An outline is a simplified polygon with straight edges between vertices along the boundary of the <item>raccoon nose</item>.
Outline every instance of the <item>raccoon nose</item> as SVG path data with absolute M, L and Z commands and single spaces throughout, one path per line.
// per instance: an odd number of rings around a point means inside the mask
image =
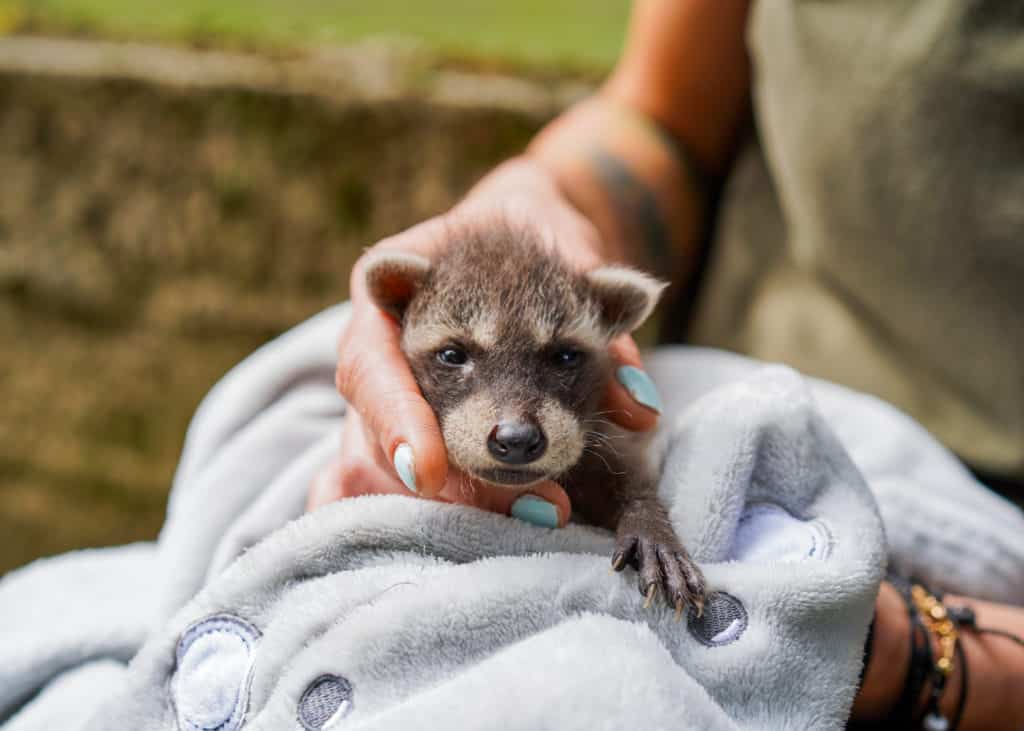
M 546 437 L 538 425 L 528 422 L 502 422 L 495 426 L 489 435 L 487 443 L 490 453 L 499 461 L 509 464 L 529 464 L 542 456 L 547 446 Z

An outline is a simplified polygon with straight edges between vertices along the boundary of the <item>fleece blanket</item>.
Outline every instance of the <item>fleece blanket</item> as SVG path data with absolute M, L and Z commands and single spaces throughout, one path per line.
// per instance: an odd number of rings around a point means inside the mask
M 317 316 L 255 353 L 214 387 L 194 417 L 169 501 L 166 523 L 157 542 L 78 552 L 36 562 L 0 579 L 0 730 L 37 729 L 231 731 L 238 729 L 842 729 L 854 697 L 873 600 L 885 566 L 976 596 L 1024 604 L 1024 514 L 986 490 L 918 425 L 878 400 L 721 352 L 687 348 L 660 349 L 646 361 L 667 405 L 659 448 L 663 467 L 660 489 L 680 536 L 702 565 L 713 593 L 701 618 L 689 613 L 678 623 L 666 606 L 643 608 L 633 572 L 610 573 L 611 534 L 584 525 L 549 530 L 474 509 L 397 496 L 352 498 L 303 516 L 307 486 L 337 450 L 344 405 L 333 391 L 334 346 L 347 309 L 340 305 Z

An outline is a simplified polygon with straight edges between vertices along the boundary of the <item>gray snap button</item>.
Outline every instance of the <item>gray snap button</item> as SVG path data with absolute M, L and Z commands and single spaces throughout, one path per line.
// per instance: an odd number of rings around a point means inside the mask
M 722 592 L 714 592 L 707 597 L 702 616 L 697 617 L 695 612 L 690 611 L 687 623 L 689 632 L 700 642 L 709 647 L 725 646 L 739 639 L 748 626 L 748 615 L 742 603 L 732 595 Z
M 349 712 L 353 704 L 352 697 L 353 693 L 351 683 L 343 677 L 334 675 L 322 675 L 315 679 L 301 696 L 298 706 L 298 720 L 306 731 L 321 731 L 327 729 Z

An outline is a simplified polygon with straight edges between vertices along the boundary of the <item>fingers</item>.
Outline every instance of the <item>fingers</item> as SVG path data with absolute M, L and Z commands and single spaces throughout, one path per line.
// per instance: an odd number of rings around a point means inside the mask
M 391 465 L 387 463 L 375 442 L 375 438 L 364 425 L 356 412 L 350 411 L 344 418 L 341 447 L 337 456 L 313 478 L 307 498 L 306 511 L 312 511 L 328 503 L 347 497 L 372 494 L 395 494 L 410 495 L 409 491 Z
M 570 500 L 562 488 L 551 481 L 530 487 L 528 492 L 522 493 L 506 488 L 473 481 L 461 473 L 451 470 L 445 487 L 436 499 L 446 502 L 470 505 L 485 510 L 505 514 L 540 527 L 557 528 L 565 526 L 571 514 Z M 355 454 L 345 454 L 336 459 L 322 470 L 314 479 L 307 498 L 307 511 L 312 511 L 324 505 L 345 497 L 375 494 L 388 494 L 411 495 L 404 484 L 387 469 L 372 461 Z
M 439 498 L 455 503 L 470 505 L 489 511 L 508 515 L 533 524 L 551 528 L 562 527 L 567 523 L 571 513 L 570 501 L 563 488 L 550 480 L 521 489 L 498 486 L 472 479 L 460 471 L 453 469 L 449 473 L 449 479 Z
M 377 447 L 375 435 L 355 410 L 345 415 L 341 448 L 337 457 L 314 478 L 307 499 L 307 511 L 311 511 L 340 498 L 374 494 L 395 494 L 409 496 L 413 495 Z M 441 501 L 470 505 L 489 511 L 507 514 L 535 525 L 552 528 L 565 526 L 571 514 L 571 504 L 565 491 L 556 483 L 544 482 L 519 491 L 474 480 L 457 469 L 449 469 L 442 490 L 433 498 Z
M 518 518 L 538 525 L 538 521 L 532 520 L 533 508 L 527 508 L 536 500 L 543 501 L 554 506 L 558 517 L 557 527 L 565 527 L 572 513 L 571 502 L 565 490 L 556 483 L 549 481 L 530 487 L 528 492 L 515 498 L 508 507 L 508 513 Z
M 410 490 L 426 497 L 436 496 L 443 487 L 447 471 L 447 455 L 443 438 L 434 413 L 422 396 L 401 350 L 398 324 L 374 306 L 364 302 L 354 306 L 352 316 L 339 342 L 339 360 L 336 375 L 337 388 L 376 439 L 376 447 Z
M 601 409 L 608 411 L 611 419 L 622 427 L 634 431 L 648 431 L 656 427 L 662 407 L 662 402 L 654 384 L 643 369 L 639 351 L 633 338 L 627 335 L 614 340 L 609 348 L 615 367 L 614 376 L 608 384 Z
M 341 497 L 338 490 L 339 478 L 339 461 L 334 461 L 323 469 L 314 477 L 308 493 L 305 508 L 306 512 L 311 512 L 326 504 L 335 501 Z
M 551 528 L 562 527 L 567 523 L 571 513 L 570 501 L 564 490 L 554 482 L 548 481 L 530 486 L 526 492 L 518 492 L 505 488 L 486 486 L 483 490 L 483 494 L 489 497 L 489 509 L 506 514 L 518 519 L 538 526 Z
M 375 494 L 389 494 L 410 495 L 408 488 L 388 470 L 383 469 L 373 461 L 360 457 L 351 457 L 344 459 L 337 459 L 323 469 L 313 480 L 307 500 L 307 512 L 312 511 L 324 505 L 344 498 Z
M 352 269 L 350 289 L 353 312 L 339 339 L 336 384 L 338 390 L 359 417 L 362 428 L 374 436 L 362 451 L 344 450 L 378 465 L 389 464 L 392 476 L 398 476 L 409 490 L 427 497 L 434 497 L 443 487 L 447 471 L 447 456 L 443 438 L 433 411 L 423 398 L 401 349 L 399 324 L 370 301 L 366 288 L 364 258 Z M 378 243 L 375 248 L 397 249 L 427 255 L 442 242 L 445 224 L 441 218 L 434 218 Z M 346 490 L 354 489 L 343 479 Z

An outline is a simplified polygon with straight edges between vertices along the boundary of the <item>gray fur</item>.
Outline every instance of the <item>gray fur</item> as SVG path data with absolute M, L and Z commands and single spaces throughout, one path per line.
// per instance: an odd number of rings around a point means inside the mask
M 398 252 L 376 252 L 366 265 L 367 287 L 376 304 L 402 321 L 404 350 L 424 396 L 438 414 L 452 461 L 474 474 L 498 466 L 484 448 L 491 427 L 504 417 L 538 420 L 550 444 L 538 477 L 558 478 L 579 462 L 589 432 L 596 433 L 599 396 L 612 366 L 606 349 L 612 337 L 640 326 L 656 304 L 662 285 L 644 274 L 622 267 L 606 267 L 587 274 L 572 270 L 526 230 L 499 225 L 488 230 L 455 232 L 446 250 L 426 269 L 421 258 Z M 465 350 L 470 362 L 455 369 L 438 361 L 438 352 L 449 345 Z M 581 354 L 579 366 L 568 368 L 558 365 L 558 353 L 568 348 Z M 405 302 L 396 302 L 395 292 L 407 294 Z

